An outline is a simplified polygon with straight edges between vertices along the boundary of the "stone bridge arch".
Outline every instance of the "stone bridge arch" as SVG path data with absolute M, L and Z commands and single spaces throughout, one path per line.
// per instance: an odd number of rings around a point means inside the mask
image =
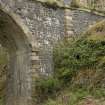
M 32 40 L 33 40 L 32 36 L 25 25 L 21 23 L 22 21 L 14 14 L 4 8 L 0 8 L 0 42 L 2 45 L 3 46 L 7 48 L 9 55 L 9 67 L 7 75 L 7 79 L 6 94 L 6 105 L 31 105 L 31 84 L 31 75 L 30 75 L 32 68 L 32 60 L 35 60 L 36 55 L 35 54 L 35 42 L 34 44 Z M 32 56 L 32 53 L 34 53 L 34 56 Z
M 1 13 L 0 18 L 2 24 L 0 24 L 0 43 L 7 48 L 11 58 L 10 59 L 10 67 L 8 81 L 6 103 L 6 105 L 28 105 L 32 104 L 28 101 L 31 100 L 31 88 L 32 84 L 31 76 L 36 76 L 37 73 L 40 72 L 47 75 L 51 74 L 53 70 L 53 66 L 52 53 L 53 44 L 58 41 L 65 37 L 66 33 L 69 36 L 81 34 L 83 32 L 85 32 L 88 27 L 92 25 L 98 21 L 103 20 L 105 17 L 90 13 L 85 11 L 79 10 L 69 10 L 65 11 L 65 9 L 57 8 L 58 9 L 49 8 L 34 0 L 0 0 L 0 9 Z M 2 26 L 7 26 L 3 29 Z M 36 50 L 38 46 L 39 50 Z M 12 88 L 10 90 L 10 87 L 14 87 Z M 11 93 L 13 94 L 8 94 Z M 39 61 L 40 58 L 40 62 Z M 40 63 L 40 67 L 39 64 Z

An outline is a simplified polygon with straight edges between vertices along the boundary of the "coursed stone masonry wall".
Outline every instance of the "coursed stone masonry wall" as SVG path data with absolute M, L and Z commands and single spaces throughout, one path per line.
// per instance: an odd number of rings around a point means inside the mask
M 40 66 L 40 70 L 37 70 L 37 72 L 39 72 L 43 73 L 47 75 L 51 73 L 53 68 L 52 65 L 52 47 L 54 43 L 58 40 L 62 39 L 66 34 L 69 36 L 76 34 L 80 34 L 93 24 L 97 23 L 96 22 L 101 20 L 105 18 L 101 16 L 100 16 L 90 13 L 84 11 L 76 10 L 71 10 L 67 9 L 65 10 L 60 8 L 56 8 L 46 7 L 46 6 L 41 4 L 41 3 L 29 0 L 2 0 L 0 1 L 1 5 L 4 5 L 4 7 L 9 8 L 10 12 L 11 11 L 20 17 L 25 25 L 27 26 L 33 36 L 33 43 L 37 43 L 37 47 L 41 50 L 39 52 Z M 31 54 L 34 55 L 36 54 Z M 34 67 L 33 70 L 34 72 Z M 35 71 L 36 73 L 36 70 Z
M 47 75 L 52 72 L 52 66 L 51 68 L 52 62 L 52 54 L 51 56 L 52 51 L 52 47 L 53 43 L 59 40 L 63 37 L 64 37 L 64 10 L 57 8 L 58 9 L 49 8 L 44 6 L 40 3 L 33 1 L 35 2 L 33 2 L 29 0 L 1 0 L 4 5 L 8 5 L 9 8 L 15 13 L 20 16 L 25 24 L 29 29 L 33 36 L 33 38 L 37 40 L 38 49 L 39 47 L 40 49 L 40 53 L 39 51 L 41 62 L 41 69 L 40 67 L 41 72 L 46 73 L 46 75 Z
M 88 27 L 90 27 L 95 24 L 95 23 L 104 19 L 104 17 L 93 14 L 88 12 L 77 10 L 73 10 L 57 8 L 53 8 L 46 6 L 41 3 L 29 0 L 0 0 L 0 5 L 2 8 L 6 8 L 9 11 L 8 14 L 12 12 L 20 18 L 22 23 L 26 26 L 31 34 L 32 35 L 29 34 L 31 40 L 30 43 L 31 54 L 29 55 L 32 57 L 25 56 L 20 54 L 17 60 L 13 59 L 12 63 L 13 62 L 16 61 L 16 67 L 14 66 L 11 68 L 16 71 L 15 72 L 19 71 L 19 73 L 21 73 L 21 69 L 23 70 L 22 72 L 21 79 L 23 78 L 24 80 L 26 79 L 24 75 L 25 73 L 26 68 L 28 73 L 29 71 L 29 75 L 25 74 L 28 76 L 30 75 L 33 77 L 41 73 L 47 75 L 51 74 L 53 71 L 52 51 L 54 43 L 60 40 L 66 36 L 69 37 L 74 35 L 78 35 L 87 30 Z M 23 66 L 25 61 L 27 60 L 28 61 L 28 58 L 31 58 L 31 62 L 29 62 L 26 62 L 26 66 L 26 67 Z M 21 99 L 21 105 L 26 105 L 27 101 L 25 102 L 24 103 Z M 16 85 L 15 86 L 21 88 L 18 85 L 18 81 L 16 80 L 13 81 L 16 81 Z M 21 84 L 25 86 L 26 87 L 27 87 L 27 84 L 24 85 L 24 81 L 22 80 Z M 25 97 L 25 91 L 22 87 L 22 94 L 23 92 Z M 27 67 L 30 63 L 31 63 L 31 69 Z M 14 86 L 12 83 L 13 82 L 11 82 L 10 86 Z M 27 82 L 33 82 L 33 83 L 35 82 L 30 80 Z M 14 105 L 18 105 L 16 101 Z M 18 76 L 18 74 L 16 78 L 20 79 Z M 29 94 L 27 93 L 28 94 L 26 98 L 26 101 Z M 17 89 L 14 87 L 14 91 Z M 18 94 L 18 91 L 16 91 L 16 94 Z M 21 26 L 20 28 L 24 27 L 25 26 Z M 15 79 L 16 76 L 14 75 L 13 75 Z M 13 33 L 17 35 L 19 34 Z M 14 20 L 16 21 L 15 17 Z M 20 67 L 17 66 L 20 65 Z M 12 81 L 14 80 L 13 79 L 11 80 Z M 28 93 L 28 90 L 26 89 L 27 91 Z M 8 104 L 11 105 L 11 104 L 12 103 Z M 15 39 L 17 38 L 16 36 Z M 27 70 L 29 69 L 30 71 Z M 12 71 L 13 73 L 16 74 Z M 34 46 L 35 44 L 35 48 Z
M 91 27 L 98 22 L 104 19 L 105 17 L 105 16 L 100 16 L 90 12 L 88 12 L 81 10 L 72 10 L 66 9 L 65 11 L 66 17 L 65 15 L 66 21 L 66 32 L 68 36 L 68 37 L 82 34 L 83 33 L 89 28 Z

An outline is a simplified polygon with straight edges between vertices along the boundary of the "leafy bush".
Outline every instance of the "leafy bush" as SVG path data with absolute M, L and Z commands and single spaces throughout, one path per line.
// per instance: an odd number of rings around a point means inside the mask
M 81 88 L 86 89 L 90 91 L 93 91 L 90 89 L 99 88 L 104 88 L 105 84 L 105 46 L 105 42 L 103 39 L 103 38 L 99 40 L 92 40 L 95 38 L 88 36 L 83 36 L 77 39 L 67 40 L 65 42 L 65 40 L 61 42 L 54 47 L 54 77 L 51 77 L 43 79 L 38 79 L 38 81 L 36 81 L 36 88 L 39 99 L 44 100 L 46 97 L 46 99 L 50 96 L 55 96 L 58 91 L 64 89 L 66 85 L 67 86 L 70 88 L 74 88 L 76 87 L 77 89 Z
M 51 77 L 44 79 L 40 79 L 36 81 L 36 89 L 38 93 L 38 89 L 40 93 L 43 94 L 52 94 L 52 93 L 57 91 L 60 87 L 59 85 L 59 81 L 58 80 Z
M 59 103 L 59 97 L 62 101 L 62 96 L 60 96 L 60 95 L 65 94 L 64 92 L 67 91 L 67 97 L 69 93 L 70 95 L 70 105 L 77 105 L 77 102 L 86 96 L 90 95 L 96 98 L 98 97 L 99 98 L 105 97 L 105 52 L 105 21 L 102 21 L 95 26 L 90 29 L 82 36 L 78 38 L 74 39 L 64 40 L 58 43 L 54 46 L 53 54 L 54 62 L 54 75 L 53 77 L 38 79 L 38 81 L 36 81 L 36 87 L 37 93 L 42 101 L 43 99 L 43 97 L 48 99 L 48 102 L 44 104 L 46 105 L 64 105 L 61 103 Z M 49 96 L 56 96 L 56 93 L 60 90 L 63 90 L 63 92 L 62 91 L 59 92 L 62 94 L 60 94 L 58 98 L 57 96 L 56 99 L 53 99 Z M 69 92 L 68 90 L 69 88 Z
M 4 49 L 0 44 L 0 105 L 4 105 L 5 100 L 4 102 L 5 95 L 5 91 L 6 77 L 5 79 L 7 70 L 7 65 L 8 59 L 6 49 Z
M 49 96 L 54 97 L 60 89 L 61 88 L 60 83 L 58 80 L 58 79 L 52 77 L 48 77 L 46 78 L 41 78 L 36 80 L 35 84 L 35 88 L 36 92 L 35 91 L 36 97 L 34 98 L 37 98 L 37 102 L 39 99 L 40 102 L 48 98 L 48 96 L 51 97 Z
M 102 61 L 102 58 L 105 57 L 105 49 L 104 51 L 105 47 L 105 41 L 103 41 L 99 40 L 99 41 L 90 40 L 89 41 L 87 37 L 83 37 L 76 40 L 71 41 L 73 42 L 66 42 L 66 45 L 65 42 L 58 45 L 54 50 L 54 61 L 55 71 L 55 75 L 56 75 L 58 79 L 62 80 L 64 83 L 68 83 L 69 81 L 69 83 L 79 70 L 84 69 L 84 70 L 89 68 L 96 69 L 102 69 L 104 68 L 105 60 Z

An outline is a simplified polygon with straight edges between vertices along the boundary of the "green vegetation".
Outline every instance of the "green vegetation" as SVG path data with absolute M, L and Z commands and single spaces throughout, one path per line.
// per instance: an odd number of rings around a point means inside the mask
M 58 80 L 58 79 L 51 77 L 43 78 L 45 77 L 38 79 L 36 81 L 36 86 L 37 94 L 44 96 L 44 99 L 46 95 L 52 95 L 56 93 L 60 88 L 60 84 Z
M 79 0 L 72 0 L 72 2 L 73 3 L 69 4 L 69 1 L 67 5 L 64 4 L 64 0 L 36 0 L 37 1 L 47 5 L 47 6 L 55 8 L 57 7 L 70 8 L 71 6 L 76 8 L 79 7 Z M 34 1 L 34 0 L 33 0 L 33 1 Z
M 102 86 L 105 81 L 103 81 L 103 83 L 101 83 L 104 79 L 105 65 L 104 67 L 105 61 L 104 59 L 105 55 L 105 50 L 104 52 L 105 46 L 104 41 L 102 37 L 102 41 L 99 37 L 99 40 L 94 40 L 93 37 L 94 36 L 96 37 L 96 33 L 95 35 L 88 35 L 84 37 L 84 36 L 75 40 L 69 41 L 62 44 L 61 44 L 55 48 L 55 53 L 54 51 L 55 60 L 54 58 L 55 64 L 55 76 L 62 82 L 65 87 L 66 83 L 68 85 L 75 86 L 76 84 L 76 88 L 78 85 L 78 88 L 81 87 L 85 88 L 88 87 L 92 89 L 93 88 L 101 87 Z M 88 75 L 88 76 L 87 79 L 85 75 Z M 86 80 L 83 78 L 84 76 L 86 79 Z M 81 73 L 81 74 L 78 73 L 82 72 Z M 92 80 L 91 81 L 91 82 L 88 81 Z M 93 38 L 90 38 L 91 37 Z M 84 73 L 85 71 L 85 74 Z M 104 76 L 101 76 L 102 75 Z M 93 78 L 95 79 L 92 79 Z
M 4 105 L 4 97 L 5 91 L 6 77 L 5 79 L 6 75 L 6 68 L 7 66 L 6 65 L 8 60 L 7 59 L 7 53 L 5 48 L 4 50 L 4 48 L 0 46 L 0 105 Z
M 63 0 L 35 0 L 45 4 L 50 7 L 54 8 L 59 7 L 63 7 L 64 5 Z
M 105 97 L 105 90 L 99 89 L 95 89 L 95 91 L 88 91 L 83 89 L 69 90 L 71 89 L 67 90 L 62 93 L 55 99 L 53 99 L 49 98 L 43 105 L 66 105 L 64 104 L 71 105 L 87 105 L 85 104 L 81 104 L 85 101 L 86 102 L 85 98 L 86 99 L 91 98 L 92 100 L 93 101 L 98 100 L 100 103 L 96 102 L 98 103 L 93 105 L 104 105 L 105 103 L 104 104 L 100 104 L 104 102 L 103 99 L 101 102 L 97 99 L 100 98 L 101 99 L 103 97 Z M 100 96 L 101 97 L 96 97 L 96 96 Z M 66 100 L 63 98 L 66 97 Z
M 6 58 L 5 54 L 1 54 L 3 55 L 0 55 L 0 65 L 3 64 L 5 64 L 7 61 L 7 56 Z
M 79 0 L 72 0 L 70 7 L 71 6 L 77 8 L 79 8 L 80 7 Z
M 104 15 L 105 15 L 105 9 L 104 8 L 105 4 L 104 6 L 104 1 L 98 0 L 94 0 L 88 1 L 86 2 L 85 0 L 83 4 L 82 0 L 80 3 L 80 0 L 77 0 L 79 2 L 74 3 L 74 5 L 75 3 L 74 7 L 77 7 L 75 6 L 76 5 L 80 8 L 90 10 L 92 10 L 90 11 L 95 13 L 96 12 L 100 14 L 100 13 Z M 76 0 L 75 0 L 75 1 L 76 1 Z
M 97 23 L 98 23 L 93 26 L 87 30 L 87 32 L 85 33 L 85 35 L 88 35 L 88 38 L 90 38 L 91 37 L 94 36 L 92 39 L 93 40 L 93 38 L 96 38 L 97 40 L 104 40 L 105 39 L 105 20 L 102 21 Z M 97 38 L 96 38 L 97 37 Z
M 55 70 L 54 68 L 54 73 L 53 77 L 49 77 L 44 79 L 43 78 L 40 80 L 36 82 L 37 96 L 39 100 L 41 99 L 40 104 L 41 102 L 45 105 L 63 105 L 67 102 L 62 103 L 64 102 L 60 101 L 62 100 L 63 96 L 66 96 L 68 105 L 80 105 L 76 103 L 78 103 L 84 101 L 84 98 L 88 97 L 92 97 L 94 101 L 95 100 L 101 100 L 103 97 L 105 100 L 105 21 L 102 21 L 94 26 L 90 29 L 83 35 L 75 39 L 70 38 L 72 39 L 62 41 L 55 45 L 54 50 L 54 64 Z
M 34 1 L 41 2 L 43 5 L 49 8 L 57 9 L 58 8 L 62 8 L 67 9 L 65 8 L 70 9 L 78 9 L 83 11 L 90 12 L 94 13 L 98 15 L 105 16 L 105 10 L 103 5 L 102 8 L 97 8 L 96 5 L 100 3 L 98 3 L 96 1 L 89 3 L 91 4 L 87 3 L 89 4 L 82 3 L 81 5 L 80 0 L 72 0 L 72 2 L 71 3 L 67 2 L 69 3 L 65 5 L 63 0 L 31 0 Z M 101 6 L 101 1 L 100 4 Z
M 4 105 L 4 101 L 1 97 L 0 101 L 0 105 Z
M 37 78 L 36 82 L 35 83 L 35 93 L 34 91 L 35 94 L 33 96 L 33 100 L 36 104 L 40 104 L 44 102 L 49 98 L 53 98 L 57 96 L 55 95 L 58 94 L 58 91 L 61 90 L 61 85 L 58 80 L 57 78 L 49 77 L 45 77 L 47 78 L 43 77 L 41 78 Z

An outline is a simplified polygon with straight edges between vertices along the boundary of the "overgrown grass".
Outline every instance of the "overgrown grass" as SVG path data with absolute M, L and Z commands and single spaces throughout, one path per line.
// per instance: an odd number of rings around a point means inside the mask
M 86 70 L 87 69 L 93 69 L 91 70 L 102 69 L 103 71 L 104 67 L 104 64 L 102 64 L 101 59 L 102 58 L 105 56 L 105 52 L 104 51 L 105 47 L 104 45 L 104 41 L 100 41 L 88 40 L 88 38 L 83 38 L 83 37 L 77 40 L 73 40 L 73 42 L 71 43 L 67 42 L 67 43 L 62 45 L 61 43 L 56 49 L 55 47 L 54 53 L 55 59 L 54 57 L 55 71 L 55 75 L 61 80 L 65 83 L 71 82 L 73 76 L 75 76 L 78 71 L 82 69 Z M 99 65 L 103 65 L 102 67 Z
M 80 103 L 86 99 L 90 98 L 94 101 L 95 100 L 103 99 L 101 98 L 105 97 L 105 90 L 99 89 L 95 89 L 95 91 L 91 91 L 93 92 L 82 89 L 70 90 L 72 89 L 69 90 L 66 90 L 65 93 L 60 94 L 56 99 L 52 99 L 50 98 L 42 105 L 66 105 L 64 104 L 71 105 L 86 105 L 84 104 L 78 104 Z M 103 105 L 105 104 L 101 104 L 101 102 L 98 104 L 96 105 Z M 97 97 L 98 96 L 100 97 Z
M 102 21 L 101 22 L 99 22 L 87 30 L 85 33 L 85 35 L 87 35 L 89 39 L 90 38 L 90 40 L 94 40 L 95 39 L 95 40 L 105 40 L 105 20 Z M 93 37 L 93 38 L 92 37 Z M 91 39 L 92 38 L 92 39 Z
M 57 96 L 57 99 L 51 99 L 51 98 L 43 105 L 65 105 L 67 102 L 68 104 L 69 105 L 76 105 L 87 97 L 93 97 L 91 98 L 100 100 L 101 98 L 105 98 L 105 70 L 104 68 L 105 60 L 103 59 L 105 55 L 104 48 L 105 50 L 105 46 L 103 43 L 103 37 L 102 40 L 91 40 L 87 38 L 89 37 L 82 37 L 77 40 L 73 40 L 73 41 L 69 43 L 65 42 L 63 44 L 61 43 L 59 47 L 58 45 L 55 51 L 55 60 L 54 58 L 55 64 L 55 75 L 62 84 L 62 87 L 60 95 Z M 62 97 L 64 97 L 64 95 L 67 99 L 65 100 L 68 102 L 62 101 Z M 66 91 L 66 93 L 61 93 L 64 91 Z M 67 88 L 65 87 L 69 87 L 69 91 Z M 63 89 L 65 90 L 62 90 Z
M 48 80 L 45 80 L 43 79 L 36 84 L 38 94 L 42 95 L 43 97 L 47 96 L 47 98 L 43 98 L 49 101 L 45 102 L 45 105 L 64 105 L 66 102 L 63 103 L 62 100 L 63 96 L 67 98 L 68 105 L 78 105 L 79 101 L 81 101 L 86 97 L 90 96 L 94 98 L 94 99 L 98 99 L 105 98 L 105 21 L 102 21 L 94 26 L 90 29 L 83 35 L 75 39 L 67 40 L 62 41 L 55 45 L 54 50 L 54 75 L 52 78 L 48 78 Z M 53 97 L 49 97 L 52 96 L 53 94 Z M 41 90 L 41 94 L 40 92 Z
M 4 101 L 1 97 L 0 101 L 0 105 L 4 105 Z
M 47 101 L 42 105 L 65 105 L 67 102 L 67 105 L 79 105 L 80 101 L 81 102 L 86 98 L 90 97 L 94 99 L 98 100 L 102 98 L 103 98 L 104 95 L 105 97 L 105 91 L 100 89 L 95 89 L 97 90 L 90 92 L 92 91 L 83 90 L 85 89 L 79 89 L 73 90 L 69 89 L 71 90 L 66 90 L 65 92 L 61 94 L 55 99 L 53 99 L 49 98 L 48 101 Z M 64 99 L 65 96 L 66 99 Z M 101 97 L 96 97 L 99 96 Z M 103 94 L 103 96 L 101 95 Z
M 7 58 L 8 60 L 7 56 L 7 53 L 5 49 L 1 47 L 0 48 L 0 65 L 7 64 L 7 60 L 8 62 Z
M 34 97 L 37 98 L 37 103 L 38 101 L 42 102 L 48 98 L 49 97 L 55 97 L 56 93 L 60 90 L 61 86 L 60 88 L 60 84 L 57 78 L 49 77 L 45 78 L 46 77 L 41 78 L 38 78 L 35 83 L 36 83 L 35 86 L 36 84 L 35 90 L 37 90 L 35 93 L 37 96 Z
M 6 73 L 6 67 L 8 60 L 6 49 L 4 49 L 4 48 L 0 46 L 0 105 L 4 105 L 4 96 L 5 92 L 4 94 L 5 90 L 6 78 L 5 79 Z
M 42 84 L 40 85 L 35 84 L 40 88 L 37 88 L 37 93 L 39 89 L 40 93 L 39 99 L 40 97 L 42 101 L 41 95 L 42 97 L 43 95 L 44 99 L 48 99 L 52 94 L 55 98 L 56 97 L 57 93 L 58 91 L 58 93 L 67 89 L 64 88 L 68 87 L 72 90 L 70 90 L 70 94 L 72 93 L 72 95 L 70 95 L 72 101 L 71 100 L 70 105 L 74 105 L 81 99 L 79 98 L 83 98 L 86 96 L 90 95 L 96 97 L 104 97 L 105 95 L 104 90 L 105 92 L 105 87 L 104 89 L 105 83 L 105 72 L 104 65 L 105 61 L 104 60 L 99 60 L 102 58 L 103 59 L 103 56 L 105 56 L 105 52 L 104 51 L 105 47 L 100 40 L 99 42 L 96 41 L 89 41 L 83 38 L 82 40 L 76 40 L 76 42 L 72 42 L 68 48 L 67 47 L 68 43 L 64 44 L 66 45 L 61 45 L 60 47 L 55 50 L 56 51 L 55 60 L 55 73 L 54 75 L 55 80 L 53 78 L 50 79 L 52 80 L 42 80 L 38 82 Z M 59 103 L 52 103 L 52 99 L 46 104 L 51 105 L 49 104 L 55 105 Z M 103 90 L 101 93 L 101 89 L 103 88 Z M 79 88 L 82 91 L 78 91 Z M 57 82 L 55 81 L 57 77 Z M 75 89 L 75 91 L 73 90 L 71 89 Z M 57 96 L 58 98 L 59 96 L 59 95 Z M 59 104 L 62 105 L 64 104 Z M 63 95 L 65 95 L 64 93 Z M 51 101 L 51 103 L 49 102 Z M 69 94 L 69 91 L 68 92 Z M 76 95 L 73 95 L 74 94 Z M 45 98 L 46 97 L 48 98 Z

